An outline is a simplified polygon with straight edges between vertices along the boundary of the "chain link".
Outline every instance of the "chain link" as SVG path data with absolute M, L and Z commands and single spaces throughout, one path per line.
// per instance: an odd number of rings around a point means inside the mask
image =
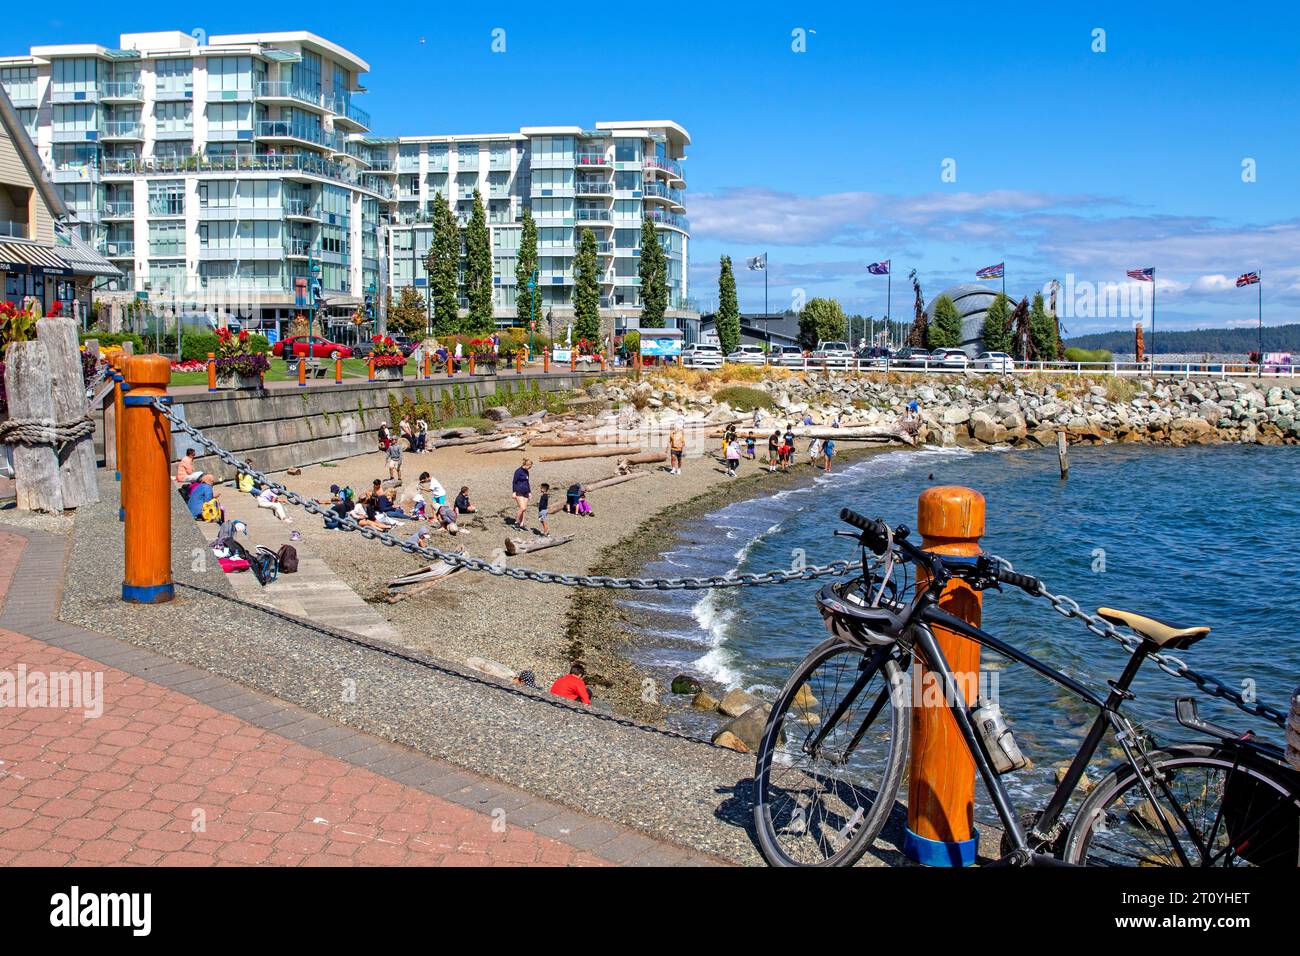
M 1218 678 L 1195 671 L 1179 658 L 1152 650 L 1147 654 L 1166 674 L 1187 680 L 1207 695 L 1226 700 L 1248 714 L 1262 718 L 1280 727 L 1286 727 L 1287 713 L 1256 700 L 1247 700 L 1244 695 L 1234 690 Z M 1132 655 L 1142 644 L 1142 639 L 1135 634 L 1121 632 L 1106 620 L 1083 611 L 1077 602 L 1068 596 L 1053 594 L 1042 580 L 1038 579 L 1037 595 L 1047 600 L 1057 612 L 1066 617 L 1080 620 L 1089 631 L 1098 636 L 1116 641 Z M 1004 558 L 994 556 L 1009 572 L 1014 570 L 1012 564 Z
M 497 576 L 572 587 L 585 587 L 618 590 L 695 590 L 758 586 L 814 580 L 826 576 L 841 576 L 861 569 L 861 562 L 842 560 L 797 569 L 777 569 L 761 573 L 732 573 L 702 577 L 656 578 L 628 578 L 603 575 L 579 575 L 507 566 L 499 560 L 493 561 L 415 544 L 397 537 L 389 532 L 361 526 L 352 517 L 342 517 L 312 499 L 304 497 L 249 467 L 233 454 L 219 446 L 187 422 L 163 401 L 155 398 L 153 406 L 177 428 L 234 469 L 252 477 L 255 482 L 283 495 L 288 502 L 316 515 L 337 521 L 341 529 L 358 532 L 364 537 L 401 550 L 473 571 L 483 572 Z

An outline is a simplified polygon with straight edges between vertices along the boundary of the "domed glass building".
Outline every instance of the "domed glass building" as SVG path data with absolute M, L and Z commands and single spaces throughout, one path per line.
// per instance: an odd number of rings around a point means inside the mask
M 956 285 L 945 290 L 932 298 L 925 307 L 925 313 L 928 321 L 933 322 L 933 309 L 937 299 L 946 294 L 953 301 L 962 320 L 962 333 L 960 346 L 973 358 L 983 350 L 981 335 L 985 315 L 999 292 L 998 287 L 990 288 L 988 284 L 969 283 Z

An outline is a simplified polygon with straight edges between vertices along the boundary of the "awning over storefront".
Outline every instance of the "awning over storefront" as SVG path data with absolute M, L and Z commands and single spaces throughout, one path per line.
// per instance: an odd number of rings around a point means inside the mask
M 76 275 L 118 278 L 123 275 L 120 269 L 108 260 L 77 235 L 59 228 L 57 232 L 59 243 L 56 248 L 58 256 L 68 264 Z
M 73 275 L 73 269 L 52 247 L 20 242 L 0 242 L 0 270 L 12 274 L 39 274 L 63 276 Z

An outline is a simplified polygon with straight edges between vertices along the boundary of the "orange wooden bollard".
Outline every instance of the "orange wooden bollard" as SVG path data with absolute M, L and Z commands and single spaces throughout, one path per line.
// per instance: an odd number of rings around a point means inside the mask
M 335 357 L 335 384 L 341 384 L 343 380 L 342 365 L 342 357 Z
M 125 472 L 123 476 L 123 506 L 125 511 L 123 600 L 132 603 L 162 603 L 172 600 L 174 593 L 171 570 L 171 523 L 170 428 L 167 421 L 152 403 L 155 398 L 165 397 L 170 377 L 170 362 L 165 356 L 155 355 L 131 356 L 126 365 L 126 378 L 130 388 L 124 399 Z
M 475 357 L 473 353 L 469 355 L 469 360 L 468 370 L 470 375 L 475 375 Z
M 305 355 L 299 357 L 297 364 L 298 387 L 306 387 L 306 374 L 307 358 Z
M 601 352 L 600 357 L 600 367 L 602 372 L 606 370 L 606 361 L 605 354 Z
M 426 379 L 431 378 L 432 374 L 431 369 L 431 356 L 427 351 L 423 353 L 422 364 L 422 376 Z
M 550 368 L 550 352 L 548 348 L 543 351 L 543 357 L 544 373 L 549 374 Z
M 576 372 L 577 364 L 577 357 L 578 353 L 576 348 L 572 348 L 570 352 L 570 372 Z
M 449 352 L 447 360 L 447 372 L 448 376 L 454 376 L 454 356 Z
M 375 368 L 373 356 L 369 356 L 367 359 L 368 381 L 372 382 L 375 381 Z
M 960 866 L 974 863 L 978 840 L 973 828 L 975 766 L 960 731 L 947 706 L 938 676 L 924 669 L 913 689 L 911 760 L 908 800 L 908 821 L 903 852 L 915 861 L 934 866 Z M 922 548 L 944 555 L 969 556 L 980 554 L 979 540 L 985 529 L 985 500 L 978 492 L 957 485 L 928 488 L 918 499 L 917 531 L 922 535 Z M 946 629 L 934 627 L 935 639 L 949 664 L 968 705 L 974 705 L 977 695 L 980 664 L 979 645 Z M 981 594 L 955 577 L 945 588 L 939 603 L 943 609 L 974 625 L 980 625 L 982 609 Z
M 522 350 L 516 351 L 516 370 L 517 374 L 522 374 L 523 368 L 523 355 Z
M 216 381 L 216 377 L 215 354 L 209 351 L 207 364 L 208 382 L 208 391 L 213 392 L 217 390 Z

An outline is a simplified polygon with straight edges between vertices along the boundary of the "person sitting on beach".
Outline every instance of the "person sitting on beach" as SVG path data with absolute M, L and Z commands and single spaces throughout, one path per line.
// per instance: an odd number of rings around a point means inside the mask
M 251 458 L 246 458 L 244 461 L 245 468 L 237 472 L 235 483 L 236 488 L 240 493 L 249 494 L 256 496 L 257 492 L 256 487 L 256 483 L 251 473 L 253 469 L 253 462 Z
M 431 538 L 431 533 L 426 527 L 420 527 L 406 539 L 406 543 L 416 547 L 424 548 L 429 545 Z
M 591 702 L 590 695 L 584 679 L 585 669 L 581 663 L 573 662 L 568 674 L 555 681 L 550 688 L 550 693 L 565 699 L 581 702 L 589 706 Z
M 435 514 L 440 526 L 454 536 L 460 532 L 453 509 L 445 504 L 437 506 Z
M 513 683 L 535 689 L 536 689 L 536 681 L 534 672 L 531 670 L 521 670 L 513 679 Z
M 475 513 L 476 509 L 472 504 L 469 497 L 469 486 L 462 486 L 459 493 L 456 497 L 454 503 L 454 509 L 458 516 L 462 515 Z
M 183 485 L 191 482 L 194 480 L 193 476 L 195 472 L 194 461 L 196 454 L 196 450 L 192 448 L 187 448 L 184 457 L 181 458 L 177 465 L 175 480 L 178 484 Z
M 594 512 L 587 498 L 585 488 L 580 494 L 575 508 L 575 512 L 578 516 L 587 517 L 594 516 Z
M 380 450 L 387 451 L 392 441 L 391 431 L 387 422 L 383 422 L 379 427 L 378 432 L 378 441 Z
M 349 515 L 359 527 L 376 529 L 382 531 L 388 531 L 395 523 L 391 524 L 381 519 L 381 515 L 374 507 L 369 495 L 364 495 L 354 506 Z
M 190 513 L 197 520 L 202 520 L 203 508 L 207 502 L 214 501 L 220 496 L 220 491 L 214 491 L 215 476 L 210 474 L 194 473 L 200 476 L 191 489 L 187 502 Z
M 562 510 L 567 513 L 573 514 L 577 514 L 577 510 L 578 504 L 584 493 L 583 487 L 579 482 L 569 485 L 566 491 L 566 499 Z
M 517 511 L 515 522 L 517 529 L 526 532 L 525 516 L 531 494 L 531 487 L 529 473 L 532 463 L 530 459 L 525 458 L 512 477 L 512 495 L 517 506 Z
M 391 504 L 385 496 L 367 495 L 360 503 L 363 509 L 365 521 L 359 522 L 364 526 L 371 526 L 380 528 L 384 530 L 400 527 L 402 522 L 391 516 Z M 386 503 L 390 506 L 386 508 L 380 506 Z M 367 525 L 366 521 L 372 523 Z
M 286 515 L 282 496 L 278 496 L 274 489 L 270 485 L 265 485 L 261 489 L 256 498 L 258 508 L 270 510 L 274 513 L 277 519 L 285 523 L 292 523 L 292 519 Z

